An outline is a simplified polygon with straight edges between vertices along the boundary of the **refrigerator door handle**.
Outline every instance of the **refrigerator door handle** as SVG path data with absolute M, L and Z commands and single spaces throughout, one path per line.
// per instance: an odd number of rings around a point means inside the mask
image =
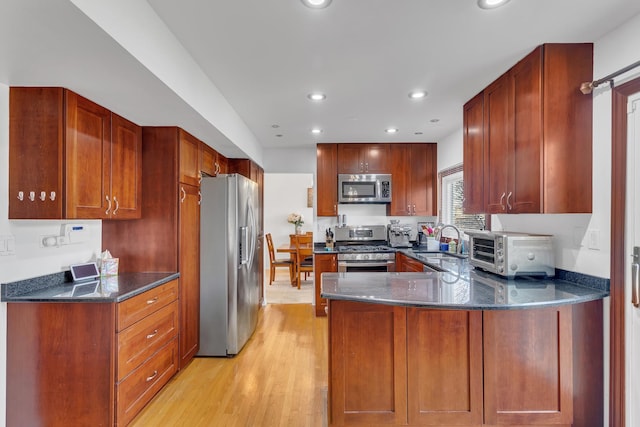
M 250 246 L 248 256 L 250 266 L 253 262 L 253 260 L 255 253 L 255 249 L 256 251 L 255 245 L 257 238 L 257 227 L 256 220 L 252 204 L 249 202 L 248 209 L 248 222 L 250 229 L 250 233 L 251 235 L 249 241 Z
M 633 247 L 633 261 L 631 266 L 632 272 L 632 281 L 631 285 L 632 289 L 632 298 L 631 303 L 636 308 L 640 306 L 640 298 L 639 294 L 640 290 L 639 278 L 640 262 L 639 264 L 640 252 L 640 247 Z
M 238 241 L 239 247 L 239 264 L 244 265 L 248 263 L 249 259 L 249 238 L 248 227 L 242 226 L 239 230 L 239 237 Z

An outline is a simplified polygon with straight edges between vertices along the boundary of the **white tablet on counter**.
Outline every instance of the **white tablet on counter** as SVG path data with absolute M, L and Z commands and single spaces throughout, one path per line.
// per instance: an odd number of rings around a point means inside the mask
M 80 282 L 92 280 L 96 280 L 99 276 L 99 273 L 96 262 L 90 262 L 88 263 L 78 264 L 70 266 L 72 276 L 74 282 Z

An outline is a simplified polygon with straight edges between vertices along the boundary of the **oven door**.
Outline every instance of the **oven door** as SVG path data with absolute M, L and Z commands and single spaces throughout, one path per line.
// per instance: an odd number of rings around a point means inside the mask
M 395 260 L 387 260 L 373 261 L 369 260 L 365 261 L 354 261 L 338 260 L 338 272 L 391 272 L 395 271 Z

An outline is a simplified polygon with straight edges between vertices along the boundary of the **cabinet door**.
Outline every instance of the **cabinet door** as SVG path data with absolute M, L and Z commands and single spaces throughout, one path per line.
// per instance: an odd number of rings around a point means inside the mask
M 507 193 L 507 208 L 510 213 L 541 213 L 542 187 L 542 103 L 541 80 L 541 49 L 538 48 L 517 64 L 510 72 L 510 77 L 513 90 L 513 107 L 514 137 L 510 139 L 511 145 L 509 151 L 512 161 L 508 164 L 509 172 L 509 185 Z
M 452 425 L 482 425 L 483 407 L 482 348 L 482 311 L 454 311 L 407 308 L 407 343 L 408 381 L 408 417 L 409 425 L 429 425 L 433 426 Z
M 179 246 L 180 298 L 180 368 L 184 367 L 194 356 L 198 350 L 199 344 L 200 280 L 199 254 L 200 246 L 199 242 L 200 206 L 200 195 L 198 187 L 189 185 L 179 184 L 180 188 L 179 195 Z
M 113 113 L 112 115 L 111 175 L 111 198 L 114 205 L 111 214 L 111 219 L 126 219 L 141 218 L 142 190 L 142 132 L 141 127 Z
M 391 173 L 390 160 L 390 149 L 389 144 L 363 144 L 361 157 L 364 163 L 364 173 Z
M 437 144 L 410 144 L 410 159 L 408 171 L 410 178 L 409 195 L 409 199 L 412 215 L 425 216 L 433 216 L 437 215 Z M 396 197 L 394 193 L 392 197 Z
M 573 378 L 571 305 L 553 308 L 530 310 L 503 310 L 487 311 L 483 313 L 485 392 L 484 396 L 485 424 L 497 425 L 560 424 L 571 425 L 573 416 Z
M 9 219 L 63 219 L 63 178 L 64 90 L 60 88 L 11 87 L 9 94 L 9 215 Z M 33 201 L 29 198 L 33 191 Z M 44 191 L 44 201 L 40 198 Z
M 483 129 L 484 125 L 484 91 L 465 104 L 463 116 L 463 174 L 464 190 L 463 209 L 465 214 L 480 214 L 485 212 L 484 201 L 484 133 Z
M 200 142 L 200 163 L 200 171 L 204 173 L 209 176 L 215 176 L 219 173 L 218 154 L 214 149 L 205 144 L 206 143 Z
M 396 271 L 401 272 L 424 272 L 424 264 L 418 261 L 408 257 L 401 253 L 396 253 Z
M 407 421 L 406 318 L 406 309 L 402 307 L 335 300 L 330 300 L 329 304 L 330 370 L 329 375 L 330 403 L 330 425 L 374 424 L 406 425 Z M 369 334 L 362 331 L 375 331 L 375 339 Z
M 337 144 L 317 144 L 317 188 L 316 192 L 317 202 L 317 216 L 334 216 L 338 213 L 337 208 L 338 202 L 337 161 L 338 149 Z
M 334 254 L 314 254 L 314 269 L 315 303 L 315 310 L 316 316 L 326 316 L 327 299 L 321 297 L 321 274 L 327 272 L 337 272 L 337 256 Z
M 181 129 L 179 130 L 180 150 L 180 166 L 179 181 L 185 184 L 197 186 L 200 184 L 200 162 L 199 158 L 200 150 L 200 141 L 188 133 Z
M 484 162 L 485 175 L 484 179 L 485 205 L 487 213 L 507 213 L 507 208 L 506 202 L 507 196 L 508 164 L 509 160 L 510 140 L 513 134 L 513 128 L 511 120 L 510 93 L 511 93 L 508 75 L 504 75 L 485 89 L 484 102 L 484 141 L 485 145 Z
M 65 91 L 66 101 L 65 167 L 66 218 L 99 219 L 108 218 L 115 207 L 109 192 L 110 186 L 111 164 L 111 115 L 110 111 L 70 91 Z
M 390 153 L 390 159 L 392 179 L 392 199 L 388 209 L 388 215 L 393 216 L 402 216 L 411 215 L 410 195 L 411 191 L 410 168 L 406 167 L 410 164 L 410 144 L 391 144 Z
M 347 173 L 364 173 L 364 161 L 361 154 L 362 151 L 361 144 L 337 144 L 338 174 Z

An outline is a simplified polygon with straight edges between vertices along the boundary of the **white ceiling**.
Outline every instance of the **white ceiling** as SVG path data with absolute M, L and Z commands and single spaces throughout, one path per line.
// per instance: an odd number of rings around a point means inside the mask
M 203 72 L 263 148 L 309 147 L 318 142 L 437 141 L 461 128 L 462 104 L 539 44 L 547 42 L 593 42 L 640 11 L 638 0 L 512 0 L 502 9 L 480 10 L 474 0 L 334 0 L 329 9 L 310 10 L 297 0 L 148 0 L 145 13 L 156 13 Z M 0 15 L 0 82 L 10 85 L 56 85 L 68 87 L 142 125 L 179 125 L 229 156 L 243 156 L 244 145 L 203 111 L 207 106 L 195 105 L 127 50 L 126 45 L 92 21 L 69 0 L 2 0 Z M 314 90 L 325 92 L 328 98 L 322 103 L 311 103 L 305 96 Z M 128 6 L 145 0 L 105 2 L 124 14 Z M 409 91 L 424 88 L 429 94 L 424 100 L 409 100 Z M 74 4 L 98 4 L 102 0 L 74 0 Z M 386 127 L 397 127 L 399 132 L 392 136 L 383 132 Z M 319 136 L 312 136 L 309 129 L 317 126 L 324 130 Z M 135 15 L 130 18 L 143 23 L 145 17 Z M 141 8 L 130 9 L 132 14 L 140 13 Z

